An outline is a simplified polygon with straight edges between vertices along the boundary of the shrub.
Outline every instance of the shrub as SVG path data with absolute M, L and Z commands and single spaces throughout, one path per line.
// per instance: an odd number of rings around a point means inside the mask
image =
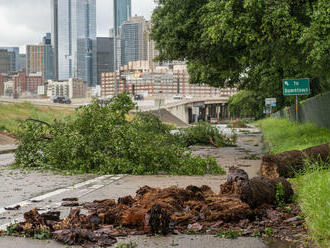
M 126 118 L 129 112 L 135 106 L 126 94 L 121 94 L 110 101 L 107 105 L 101 106 L 95 101 L 91 104 L 78 109 L 75 116 L 62 121 L 55 121 L 52 125 L 31 121 L 22 122 L 19 134 L 20 144 L 16 152 L 17 166 L 25 168 L 38 168 L 81 173 L 122 174 L 132 174 L 136 175 L 165 173 L 179 175 L 189 175 L 220 174 L 225 172 L 212 158 L 206 159 L 193 156 L 179 140 L 176 136 L 170 135 L 170 128 L 153 115 L 146 113 L 138 113 L 130 122 Z
M 209 145 L 210 143 L 210 139 L 218 146 L 222 147 L 223 146 L 231 146 L 235 145 L 236 141 L 236 135 L 230 138 L 226 136 L 219 132 L 219 130 L 215 127 L 206 122 L 200 121 L 197 125 L 189 127 L 185 129 L 180 130 L 179 136 L 184 145 L 189 146 L 198 144 L 199 145 Z

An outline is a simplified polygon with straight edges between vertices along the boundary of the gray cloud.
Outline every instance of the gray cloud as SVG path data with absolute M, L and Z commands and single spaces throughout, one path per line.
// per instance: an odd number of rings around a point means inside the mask
M 19 46 L 24 53 L 25 49 L 25 44 L 36 44 L 40 42 L 43 35 L 51 30 L 50 5 L 50 0 L 0 0 L 0 46 Z M 113 8 L 111 0 L 97 0 L 97 28 L 98 36 L 107 36 L 109 29 L 113 24 Z M 132 15 L 141 15 L 146 17 L 146 19 L 150 19 L 154 5 L 153 0 L 132 0 Z

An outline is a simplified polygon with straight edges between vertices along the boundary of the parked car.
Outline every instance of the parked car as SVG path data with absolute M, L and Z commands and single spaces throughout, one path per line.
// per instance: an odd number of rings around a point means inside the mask
M 181 100 L 184 98 L 180 95 L 174 95 L 173 98 L 175 100 Z
M 218 123 L 218 119 L 216 118 L 210 118 L 210 123 L 213 124 L 217 124 Z
M 144 96 L 142 95 L 134 95 L 134 100 L 143 100 L 144 98 Z
M 71 99 L 67 97 L 58 96 L 53 99 L 53 103 L 66 104 L 71 104 Z

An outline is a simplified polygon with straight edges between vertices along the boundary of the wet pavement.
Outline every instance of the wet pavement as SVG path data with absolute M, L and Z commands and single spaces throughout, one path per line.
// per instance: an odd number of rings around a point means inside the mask
M 8 166 L 14 163 L 15 162 L 15 158 L 13 153 L 8 153 L 4 154 L 0 154 L 0 169 Z
M 71 208 L 61 206 L 62 199 L 68 197 L 78 197 L 80 202 L 86 202 L 111 198 L 116 199 L 128 195 L 135 195 L 136 190 L 145 185 L 164 188 L 174 185 L 185 187 L 192 184 L 198 186 L 209 185 L 214 192 L 219 192 L 219 185 L 225 181 L 226 176 L 163 176 L 144 176 L 110 175 L 99 177 L 89 175 L 71 176 L 56 175 L 48 173 L 15 170 L 11 170 L 3 166 L 1 170 L 0 182 L 3 186 L 0 191 L 0 207 L 21 203 L 22 207 L 15 211 L 6 211 L 4 208 L 0 209 L 0 227 L 4 228 L 10 223 L 21 221 L 23 213 L 37 207 L 42 211 L 55 210 L 61 210 L 61 217 L 66 216 Z M 194 146 L 192 149 L 194 154 L 206 157 L 214 156 L 220 165 L 227 169 L 231 166 L 237 166 L 246 170 L 250 177 L 258 175 L 262 150 L 261 133 L 239 133 L 237 147 L 228 147 L 222 148 Z M 226 247 L 230 248 L 239 247 L 245 248 L 254 247 L 273 247 L 256 238 L 240 238 L 233 240 L 222 239 L 209 235 L 175 235 L 177 236 L 158 237 L 136 236 L 119 239 L 117 244 L 133 242 L 140 247 L 199 247 Z M 44 247 L 50 248 L 69 247 L 52 241 L 42 241 L 27 239 L 7 237 L 1 237 L 0 242 L 0 247 L 10 248 L 15 247 L 33 248 Z M 12 155 L 2 155 L 0 159 L 10 161 Z M 287 247 L 280 244 L 278 247 Z

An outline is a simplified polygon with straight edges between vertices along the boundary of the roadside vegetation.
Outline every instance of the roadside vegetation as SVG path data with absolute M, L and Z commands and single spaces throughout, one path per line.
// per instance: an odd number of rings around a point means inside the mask
M 206 122 L 205 122 L 200 121 L 198 124 L 181 130 L 178 136 L 180 140 L 185 146 L 189 146 L 197 144 L 200 145 L 208 145 L 212 144 L 215 146 L 221 147 L 228 146 L 235 146 L 237 139 L 237 135 L 233 135 L 232 137 L 228 137 L 220 133 L 218 129 L 215 127 Z
M 297 172 L 296 177 L 292 181 L 296 188 L 297 200 L 300 205 L 312 238 L 322 247 L 330 247 L 330 169 L 330 158 L 326 161 L 316 161 L 309 160 L 305 161 L 305 167 L 303 171 Z M 270 153 L 279 153 L 285 151 L 298 149 L 298 150 L 326 143 L 330 141 L 330 130 L 326 128 L 321 128 L 313 124 L 298 124 L 285 119 L 269 119 L 260 120 L 258 124 L 262 129 L 266 142 L 270 143 Z
M 29 118 L 37 119 L 51 123 L 55 120 L 61 120 L 65 117 L 73 113 L 73 110 L 67 109 L 63 109 L 48 107 L 43 107 L 34 105 L 28 102 L 23 103 L 9 104 L 0 104 L 0 131 L 7 131 L 14 134 L 18 131 L 19 122 Z
M 275 154 L 286 151 L 291 150 L 300 150 L 305 149 L 309 147 L 318 145 L 326 143 L 330 141 L 330 130 L 326 128 L 322 128 L 316 125 L 311 123 L 303 124 L 298 124 L 286 119 L 269 118 L 257 122 L 263 132 L 265 142 L 269 144 L 271 153 Z
M 134 104 L 126 94 L 122 94 L 114 98 L 106 106 L 101 106 L 95 101 L 90 105 L 79 108 L 75 114 L 63 120 L 57 120 L 50 124 L 42 122 L 30 121 L 22 122 L 18 134 L 21 143 L 16 151 L 16 163 L 17 167 L 63 171 L 68 171 L 72 173 L 128 174 L 140 175 L 145 174 L 196 175 L 213 174 L 224 174 L 224 170 L 217 164 L 214 158 L 203 159 L 192 155 L 186 147 L 194 142 L 184 143 L 179 136 L 170 134 L 171 129 L 168 125 L 164 124 L 156 117 L 149 113 L 138 113 L 128 121 L 127 114 L 134 108 Z M 209 126 L 205 124 L 205 128 L 209 130 Z
M 298 199 L 308 227 L 312 237 L 322 247 L 330 247 L 330 164 L 330 160 L 325 162 L 319 161 L 307 161 L 305 171 L 299 175 L 294 180 L 297 190 Z

